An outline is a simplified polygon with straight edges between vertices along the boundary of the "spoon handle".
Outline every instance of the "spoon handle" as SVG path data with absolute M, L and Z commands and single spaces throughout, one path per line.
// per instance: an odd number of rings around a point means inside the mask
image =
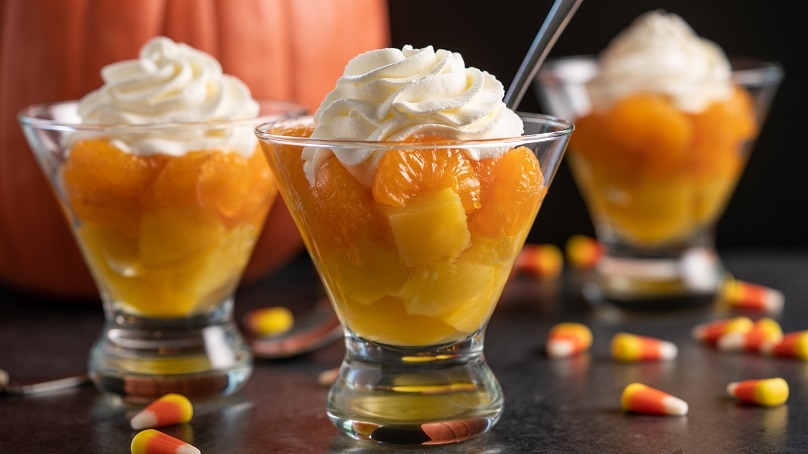
M 514 111 L 519 105 L 527 89 L 547 55 L 583 0 L 556 0 L 532 44 L 504 98 L 505 105 Z
M 81 386 L 91 383 L 87 374 L 80 374 L 73 376 L 44 381 L 37 381 L 17 383 L 12 382 L 0 387 L 0 396 L 7 395 L 15 395 L 19 396 L 35 394 L 72 388 Z

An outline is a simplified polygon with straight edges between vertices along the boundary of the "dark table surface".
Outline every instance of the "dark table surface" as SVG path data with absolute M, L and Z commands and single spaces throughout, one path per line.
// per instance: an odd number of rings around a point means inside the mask
M 162 429 L 167 433 L 188 441 L 205 453 L 437 452 L 460 453 L 761 453 L 808 452 L 808 362 L 749 354 L 723 353 L 693 340 L 689 332 L 696 324 L 732 315 L 715 307 L 671 313 L 627 313 L 589 307 L 577 296 L 578 275 L 566 271 L 559 281 L 547 281 L 523 278 L 510 281 L 487 329 L 485 355 L 505 391 L 506 407 L 500 422 L 486 435 L 455 445 L 427 448 L 384 448 L 350 440 L 337 432 L 325 415 L 326 389 L 317 383 L 318 373 L 339 365 L 344 349 L 340 341 L 305 356 L 282 360 L 257 360 L 253 375 L 243 389 L 231 397 L 195 403 L 195 414 L 191 423 Z M 100 393 L 93 386 L 28 396 L 0 396 L 0 453 L 126 453 L 134 433 L 127 421 L 140 407 Z M 89 349 L 103 322 L 101 307 L 89 304 L 51 303 L 5 291 L 0 292 L 0 367 L 17 379 L 52 378 L 83 371 Z M 781 289 L 787 297 L 784 312 L 775 316 L 786 332 L 808 329 L 808 251 L 733 250 L 720 252 L 727 267 L 737 278 Z M 301 317 L 322 294 L 308 259 L 303 257 L 262 282 L 241 288 L 236 303 L 237 318 L 255 306 L 287 305 Z M 663 363 L 616 363 L 609 355 L 610 338 L 620 330 L 674 341 L 680 349 L 677 360 Z M 690 412 L 684 417 L 649 416 L 623 413 L 619 402 L 622 389 L 634 380 L 662 389 L 689 402 Z M 780 376 L 790 384 L 791 394 L 786 405 L 768 408 L 739 404 L 724 394 L 728 382 Z M 564 321 L 581 321 L 592 328 L 595 341 L 590 353 L 563 360 L 550 360 L 544 353 L 544 340 L 551 325 Z M 756 319 L 765 314 L 747 314 Z

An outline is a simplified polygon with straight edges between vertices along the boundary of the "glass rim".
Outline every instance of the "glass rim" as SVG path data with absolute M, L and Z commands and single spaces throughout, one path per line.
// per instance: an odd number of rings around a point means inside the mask
M 448 138 L 415 142 L 409 141 L 377 141 L 346 139 L 314 139 L 306 137 L 290 136 L 268 132 L 273 129 L 286 128 L 312 123 L 314 120 L 312 115 L 301 116 L 292 118 L 281 118 L 258 125 L 255 129 L 255 133 L 261 141 L 286 145 L 309 147 L 340 149 L 371 148 L 388 150 L 422 148 L 427 147 L 437 149 L 448 149 L 460 147 L 467 148 L 474 148 L 498 146 L 516 146 L 532 143 L 551 141 L 572 134 L 574 127 L 572 122 L 551 115 L 525 112 L 516 112 L 524 121 L 539 124 L 543 124 L 559 129 L 551 131 L 513 137 L 465 140 Z
M 598 55 L 584 54 L 548 58 L 541 67 L 534 79 L 535 83 L 551 85 L 566 84 L 587 85 L 594 80 L 594 75 L 598 73 Z M 778 61 L 747 56 L 728 56 L 731 67 L 731 80 L 737 83 L 748 86 L 766 86 L 778 84 L 784 77 L 783 65 Z M 574 77 L 561 73 L 558 66 L 576 64 L 589 66 L 586 71 L 577 71 Z M 618 86 L 632 85 L 643 77 L 627 79 Z M 661 72 L 655 75 L 664 76 L 673 73 Z M 681 86 L 692 85 L 684 81 Z
M 269 112 L 251 118 L 202 120 L 183 122 L 141 123 L 136 124 L 122 123 L 82 123 L 49 118 L 43 114 L 52 112 L 58 108 L 72 109 L 77 108 L 79 101 L 75 100 L 37 103 L 25 107 L 16 114 L 19 123 L 39 129 L 69 131 L 96 132 L 114 133 L 119 132 L 131 132 L 161 130 L 168 130 L 193 127 L 215 128 L 250 127 L 276 119 L 300 116 L 307 114 L 307 108 L 301 104 L 291 101 L 259 98 L 254 100 L 263 108 L 268 108 Z

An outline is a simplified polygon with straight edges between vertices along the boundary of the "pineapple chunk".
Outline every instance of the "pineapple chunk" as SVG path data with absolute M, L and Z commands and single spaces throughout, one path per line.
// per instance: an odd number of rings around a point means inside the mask
M 435 317 L 462 307 L 476 307 L 482 304 L 490 303 L 496 293 L 494 285 L 497 269 L 491 265 L 440 261 L 426 266 L 413 268 L 410 275 L 410 279 L 397 295 L 401 299 L 408 314 Z
M 226 289 L 227 295 L 236 286 L 241 274 L 251 255 L 258 233 L 253 225 L 245 224 L 235 228 L 213 241 L 209 245 L 184 259 L 181 268 L 176 274 L 172 287 L 178 292 L 194 295 L 202 301 L 214 294 L 212 304 L 217 304 L 222 297 L 214 296 L 222 289 Z
M 183 208 L 175 208 L 143 213 L 140 225 L 139 250 L 142 263 L 147 266 L 156 266 L 165 265 L 184 258 L 203 248 L 210 243 L 222 237 L 225 233 L 225 226 L 214 216 L 202 211 L 195 207 Z
M 438 318 L 412 315 L 408 314 L 402 302 L 396 297 L 388 295 L 368 305 L 346 305 L 338 306 L 338 311 L 349 329 L 361 337 L 383 344 L 413 347 L 434 345 L 459 339 L 460 337 L 456 330 Z
M 336 297 L 343 300 L 367 305 L 381 298 L 385 295 L 397 292 L 405 283 L 408 277 L 408 270 L 401 262 L 396 252 L 385 246 L 363 237 L 358 240 L 356 247 L 351 249 L 339 250 L 320 261 L 323 274 L 331 283 Z
M 457 193 L 450 189 L 443 189 L 438 191 L 419 196 L 402 208 L 388 210 L 388 217 L 401 258 L 408 267 L 422 265 L 442 259 L 450 259 L 456 257 L 470 246 L 470 235 L 467 224 L 465 210 Z

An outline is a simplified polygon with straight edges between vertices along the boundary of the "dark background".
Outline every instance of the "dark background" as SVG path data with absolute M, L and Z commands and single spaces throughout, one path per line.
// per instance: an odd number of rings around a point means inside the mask
M 771 107 L 770 115 L 735 193 L 717 227 L 718 249 L 755 247 L 808 248 L 808 231 L 800 221 L 808 205 L 806 191 L 808 160 L 805 133 L 807 102 L 803 86 L 808 80 L 808 21 L 796 11 L 801 2 L 737 0 L 675 0 L 653 2 L 645 0 L 584 0 L 550 53 L 550 58 L 578 54 L 597 54 L 618 33 L 644 12 L 658 8 L 681 15 L 699 35 L 715 42 L 730 55 L 755 57 L 779 61 L 784 67 L 785 77 Z M 467 66 L 474 66 L 494 74 L 507 89 L 553 3 L 549 0 L 389 0 L 393 48 L 411 44 L 416 47 L 432 46 L 462 53 Z M 571 234 L 594 234 L 593 228 L 566 164 L 562 163 L 529 240 L 562 245 Z M 546 112 L 531 89 L 524 98 L 518 109 L 530 112 Z

